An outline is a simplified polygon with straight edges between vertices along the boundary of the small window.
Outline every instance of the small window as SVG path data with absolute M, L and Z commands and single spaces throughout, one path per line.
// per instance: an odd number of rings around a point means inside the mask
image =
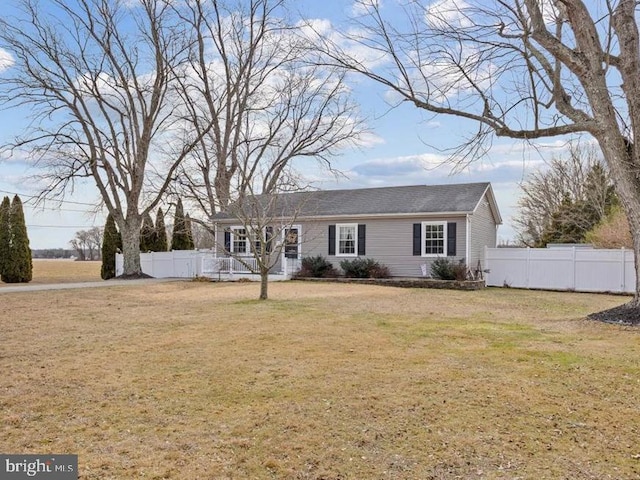
M 246 229 L 242 228 L 232 228 L 231 231 L 232 242 L 231 243 L 231 252 L 237 254 L 245 254 L 249 253 L 248 239 Z
M 357 224 L 339 224 L 335 226 L 337 231 L 336 238 L 337 246 L 336 250 L 338 256 L 357 256 Z
M 447 236 L 446 231 L 446 222 L 423 222 L 422 227 L 422 256 L 435 256 L 446 255 L 446 240 Z

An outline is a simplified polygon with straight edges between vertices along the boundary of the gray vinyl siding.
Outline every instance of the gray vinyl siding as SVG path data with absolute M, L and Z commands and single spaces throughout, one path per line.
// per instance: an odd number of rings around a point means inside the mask
M 479 260 L 484 270 L 484 252 L 485 246 L 492 248 L 496 246 L 497 240 L 496 222 L 485 195 L 474 213 L 470 217 L 470 250 L 469 252 L 470 260 L 468 264 L 473 271 L 476 267 Z
M 456 261 L 464 258 L 466 250 L 466 220 L 465 216 L 455 217 L 422 217 L 406 218 L 360 218 L 307 222 L 299 222 L 302 226 L 302 257 L 320 255 L 331 261 L 335 267 L 339 268 L 340 261 L 352 259 L 356 257 L 330 256 L 328 250 L 328 229 L 330 225 L 353 223 L 366 225 L 366 254 L 361 258 L 372 258 L 385 265 L 390 269 L 392 276 L 422 277 L 421 265 L 426 263 L 428 275 L 430 271 L 430 263 L 438 257 L 413 256 L 413 224 L 425 221 L 456 222 L 456 256 L 447 257 Z
M 358 217 L 336 220 L 307 221 L 300 219 L 294 223 L 301 227 L 301 257 L 320 255 L 328 259 L 339 269 L 341 261 L 357 257 L 330 256 L 328 249 L 328 233 L 329 225 L 346 224 L 366 224 L 366 254 L 361 258 L 372 258 L 387 266 L 390 270 L 392 276 L 401 277 L 422 277 L 422 265 L 426 265 L 427 275 L 430 275 L 430 265 L 437 257 L 413 256 L 413 224 L 431 221 L 440 222 L 456 222 L 456 256 L 446 257 L 455 261 L 464 260 L 473 271 L 479 259 L 484 269 L 484 245 L 491 247 L 496 246 L 496 223 L 488 203 L 483 199 L 474 213 L 469 215 L 470 237 L 469 250 L 466 245 L 467 233 L 467 215 L 449 216 L 422 216 L 394 218 L 376 217 Z M 223 254 L 223 231 L 225 226 L 236 225 L 237 222 L 228 221 L 219 223 L 219 233 L 218 253 Z M 280 261 L 273 269 L 273 272 L 280 269 Z

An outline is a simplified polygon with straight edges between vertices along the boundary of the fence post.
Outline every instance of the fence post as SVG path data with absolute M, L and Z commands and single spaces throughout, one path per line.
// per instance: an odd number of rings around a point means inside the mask
M 490 271 L 488 253 L 488 247 L 486 244 L 484 247 L 484 269 L 489 273 L 486 273 L 486 277 L 482 271 L 480 276 L 484 277 L 485 281 L 485 285 L 489 285 L 488 278 L 487 278 L 489 274 Z
M 529 289 L 530 287 L 530 274 L 531 248 L 527 246 L 527 254 L 526 263 L 525 274 L 526 280 L 525 285 L 526 283 L 526 288 Z
M 625 249 L 623 246 L 621 249 L 621 281 L 620 283 L 621 287 L 621 291 L 622 293 L 626 292 L 626 260 Z
M 577 275 L 576 268 L 577 267 L 576 260 L 576 246 L 572 247 L 572 266 L 573 270 L 572 281 L 572 288 L 575 292 L 577 286 L 576 284 L 577 282 L 576 277 L 577 279 Z

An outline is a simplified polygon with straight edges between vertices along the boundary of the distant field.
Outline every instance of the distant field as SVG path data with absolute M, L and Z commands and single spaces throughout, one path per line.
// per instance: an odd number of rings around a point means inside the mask
M 357 479 L 640 479 L 640 335 L 638 330 L 583 320 L 587 313 L 627 302 L 627 297 L 504 289 L 464 292 L 337 284 L 275 283 L 270 286 L 271 301 L 257 302 L 258 284 L 176 283 L 66 291 L 9 293 L 2 296 L 0 359 L 0 451 L 15 453 L 78 453 L 81 479 Z
M 97 261 L 83 261 L 36 259 L 33 262 L 33 279 L 30 284 L 65 283 L 74 282 L 78 282 L 101 281 L 100 275 L 101 262 Z M 11 285 L 0 282 L 0 289 L 4 286 Z

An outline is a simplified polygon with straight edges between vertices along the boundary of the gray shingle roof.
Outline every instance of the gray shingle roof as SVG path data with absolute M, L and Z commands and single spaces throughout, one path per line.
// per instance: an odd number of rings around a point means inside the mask
M 462 214 L 473 212 L 489 186 L 489 182 L 441 185 L 423 185 L 354 189 L 336 190 L 326 190 L 280 194 L 277 198 L 278 209 L 284 216 L 315 217 L 378 215 L 458 213 Z M 261 203 L 268 203 L 267 196 L 257 196 L 256 200 Z M 222 220 L 234 215 L 218 214 L 214 218 Z

